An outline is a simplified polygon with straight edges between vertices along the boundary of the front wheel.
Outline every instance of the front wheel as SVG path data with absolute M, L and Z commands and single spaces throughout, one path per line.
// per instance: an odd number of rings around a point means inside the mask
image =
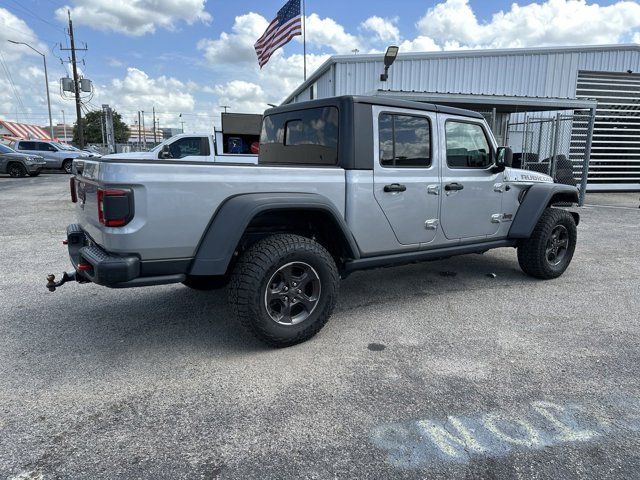
M 300 343 L 313 337 L 327 322 L 334 308 L 339 288 L 339 274 L 334 260 L 324 247 L 309 238 L 291 234 L 277 234 L 258 241 L 241 256 L 234 269 L 229 286 L 229 303 L 237 318 L 244 327 L 267 344 L 277 347 L 284 347 Z
M 571 261 L 575 250 L 577 239 L 577 230 L 574 218 L 570 213 L 564 210 L 553 208 L 547 208 L 543 213 L 536 226 L 530 238 L 524 241 L 518 248 L 518 259 L 521 269 L 528 275 L 542 279 L 550 279 L 559 277 L 567 268 Z
M 7 170 L 10 176 L 14 178 L 19 178 L 24 177 L 27 175 L 27 171 L 25 167 L 21 164 L 17 163 L 13 163 L 9 165 Z

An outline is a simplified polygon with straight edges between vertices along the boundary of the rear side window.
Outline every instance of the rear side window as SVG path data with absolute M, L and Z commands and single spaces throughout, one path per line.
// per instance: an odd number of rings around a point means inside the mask
M 36 150 L 36 142 L 26 141 L 20 141 L 18 145 L 18 149 L 21 150 Z
M 382 113 L 379 118 L 379 142 L 380 164 L 385 167 L 421 167 L 425 168 L 431 166 L 430 122 L 428 118 L 417 116 Z
M 337 107 L 320 107 L 309 109 L 270 115 L 264 118 L 260 140 L 260 152 L 259 163 L 276 164 L 326 165 L 336 165 L 338 161 L 338 152 L 339 116 Z
M 452 121 L 447 121 L 445 127 L 446 135 L 447 163 L 450 168 L 470 168 L 485 169 L 493 164 L 490 147 L 484 130 L 481 125 L 469 123 Z

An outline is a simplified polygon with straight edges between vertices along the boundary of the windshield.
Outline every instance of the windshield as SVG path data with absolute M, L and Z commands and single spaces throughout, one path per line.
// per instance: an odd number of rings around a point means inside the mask
M 55 142 L 52 142 L 54 145 L 63 150 L 70 151 L 77 151 L 78 149 L 70 145 L 67 145 Z

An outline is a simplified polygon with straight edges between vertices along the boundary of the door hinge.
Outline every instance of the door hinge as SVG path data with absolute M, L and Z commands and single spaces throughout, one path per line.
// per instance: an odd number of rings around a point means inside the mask
M 437 229 L 439 224 L 439 220 L 437 219 L 430 219 L 425 222 L 425 228 L 428 229 L 436 230 Z
M 427 192 L 428 194 L 439 195 L 440 191 L 440 185 L 433 185 L 433 184 L 427 186 Z
M 491 215 L 491 222 L 494 223 L 500 223 L 503 216 L 503 214 L 499 213 Z

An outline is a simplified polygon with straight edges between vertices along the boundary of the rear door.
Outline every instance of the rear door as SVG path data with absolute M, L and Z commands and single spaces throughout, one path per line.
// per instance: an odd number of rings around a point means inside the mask
M 492 171 L 495 148 L 492 138 L 482 120 L 466 119 L 440 114 L 440 131 L 444 133 L 446 159 L 442 163 L 442 210 L 441 215 L 443 232 L 448 239 L 468 239 L 494 236 L 498 232 L 502 215 L 502 193 L 501 174 Z
M 377 153 L 374 163 L 374 196 L 385 215 L 399 243 L 403 245 L 415 245 L 417 249 L 422 244 L 433 242 L 438 228 L 439 196 L 439 185 L 440 181 L 437 160 L 434 156 L 434 133 L 436 126 L 436 114 L 431 112 L 373 106 L 374 137 Z

